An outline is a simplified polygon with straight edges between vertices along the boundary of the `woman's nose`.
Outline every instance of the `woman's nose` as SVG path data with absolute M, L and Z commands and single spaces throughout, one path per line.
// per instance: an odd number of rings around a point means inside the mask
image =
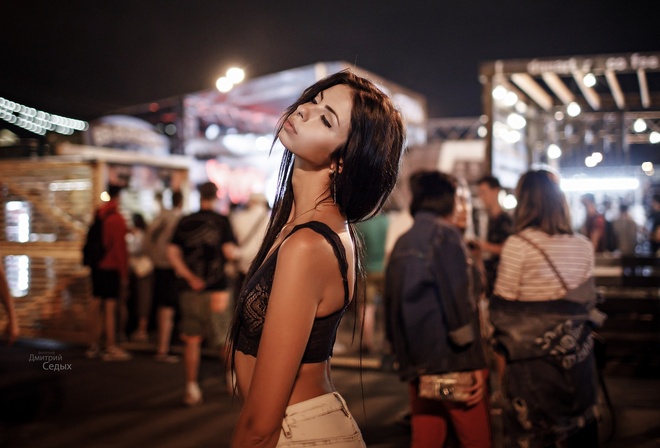
M 313 109 L 315 105 L 311 103 L 304 103 L 300 105 L 299 105 L 296 111 L 297 114 L 300 115 L 301 119 L 304 121 L 308 120 L 313 114 Z
M 300 105 L 297 109 L 297 113 L 301 118 L 304 122 L 309 116 L 309 111 L 307 105 L 307 103 Z

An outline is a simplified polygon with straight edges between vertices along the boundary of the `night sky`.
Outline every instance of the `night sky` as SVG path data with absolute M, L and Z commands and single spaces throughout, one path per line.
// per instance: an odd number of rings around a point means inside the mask
M 426 96 L 430 117 L 478 116 L 481 112 L 479 62 L 497 59 L 548 57 L 660 50 L 659 1 L 534 0 L 494 1 L 463 0 L 459 1 L 377 1 L 343 0 L 322 1 L 264 0 L 193 0 L 47 1 L 16 0 L 3 4 L 0 31 L 0 96 L 52 113 L 89 120 L 123 107 L 211 88 L 216 78 L 232 65 L 244 67 L 249 78 L 323 61 L 345 60 Z

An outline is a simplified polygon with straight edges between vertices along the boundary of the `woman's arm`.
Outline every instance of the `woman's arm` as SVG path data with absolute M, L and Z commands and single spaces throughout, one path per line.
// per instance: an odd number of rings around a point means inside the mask
M 510 237 L 505 242 L 503 248 L 497 273 L 497 277 L 494 292 L 503 298 L 513 300 L 518 299 L 519 295 L 524 260 L 522 242 L 521 238 Z
M 277 265 L 252 380 L 233 436 L 232 447 L 273 447 L 277 444 L 285 411 L 301 365 L 301 361 L 325 287 L 340 274 L 331 246 L 321 236 L 308 229 L 302 229 L 288 239 L 279 250 Z

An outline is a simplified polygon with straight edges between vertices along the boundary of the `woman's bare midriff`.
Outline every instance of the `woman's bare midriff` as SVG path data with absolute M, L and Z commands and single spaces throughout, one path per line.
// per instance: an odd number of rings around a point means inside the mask
M 302 364 L 298 372 L 289 400 L 288 405 L 292 405 L 318 396 L 333 392 L 334 388 L 330 376 L 330 369 L 329 360 L 318 363 Z M 237 351 L 235 354 L 235 368 L 239 395 L 242 401 L 244 399 L 249 389 L 256 361 L 255 357 Z

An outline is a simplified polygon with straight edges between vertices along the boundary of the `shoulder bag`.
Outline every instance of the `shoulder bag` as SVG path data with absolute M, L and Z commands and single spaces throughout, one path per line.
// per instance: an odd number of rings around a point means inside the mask
M 468 400 L 470 396 L 469 388 L 473 386 L 474 379 L 471 371 L 457 371 L 448 373 L 436 374 L 424 374 L 419 376 L 419 381 L 418 396 L 421 398 L 434 400 L 460 402 L 464 402 Z M 441 290 L 443 286 L 438 269 L 433 269 L 436 281 Z

